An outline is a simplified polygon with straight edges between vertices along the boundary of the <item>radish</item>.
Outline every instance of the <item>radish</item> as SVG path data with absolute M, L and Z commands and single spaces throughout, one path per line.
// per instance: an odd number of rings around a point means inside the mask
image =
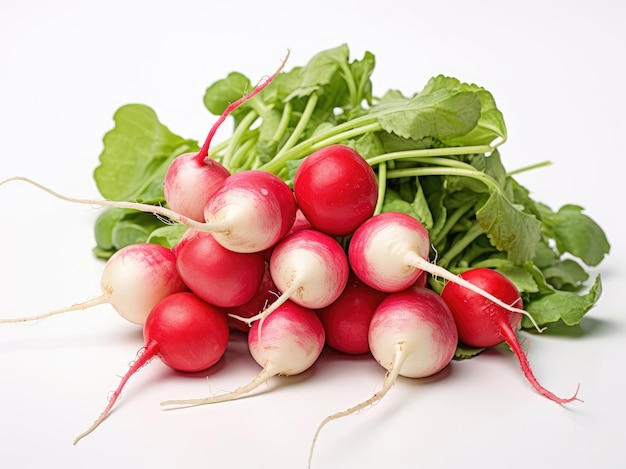
M 355 274 L 365 283 L 378 290 L 386 292 L 399 292 L 415 284 L 424 271 L 457 284 L 491 301 L 509 311 L 526 315 L 530 318 L 536 328 L 540 330 L 535 321 L 525 310 L 507 304 L 493 295 L 467 280 L 427 261 L 430 249 L 428 232 L 416 218 L 400 212 L 386 212 L 376 215 L 364 222 L 353 234 L 348 250 L 350 264 Z
M 370 351 L 368 339 L 369 326 L 373 314 L 380 303 L 387 294 L 377 291 L 362 282 L 351 272 L 347 285 L 339 298 L 327 307 L 318 310 L 318 314 L 324 326 L 326 334 L 326 343 L 334 349 L 340 352 L 353 355 L 364 354 Z
M 577 395 L 578 391 L 570 398 L 560 398 L 542 386 L 533 374 L 526 355 L 521 346 L 515 331 L 519 329 L 521 321 L 521 316 L 511 312 L 485 299 L 474 292 L 453 283 L 446 283 L 441 292 L 441 296 L 448 305 L 455 317 L 461 342 L 474 347 L 489 347 L 506 342 L 518 359 L 522 370 L 526 378 L 538 392 L 552 401 L 563 404 L 578 400 Z M 463 272 L 460 276 L 475 285 L 495 295 L 507 303 L 522 308 L 522 301 L 519 292 L 513 283 L 506 277 L 495 270 L 484 268 L 475 268 Z
M 282 294 L 266 309 L 249 318 L 245 318 L 235 315 L 230 315 L 249 324 L 257 320 L 262 320 L 267 317 L 282 304 L 289 299 L 298 305 L 308 308 L 318 309 L 327 306 L 337 299 L 343 291 L 347 283 L 349 272 L 348 260 L 344 250 L 336 239 L 319 231 L 308 229 L 303 229 L 295 232 L 286 237 L 274 247 L 270 260 L 270 272 L 275 285 Z
M 208 150 L 212 139 L 219 126 L 236 107 L 265 88 L 282 69 L 289 55 L 289 51 L 278 69 L 268 80 L 258 86 L 250 93 L 228 106 L 217 122 L 212 127 L 202 148 L 195 158 L 184 157 L 174 165 L 169 175 L 169 180 L 164 189 L 174 206 L 185 211 L 181 214 L 175 209 L 141 203 L 68 197 L 26 177 L 17 176 L 0 181 L 0 185 L 13 181 L 21 181 L 29 183 L 60 199 L 75 203 L 99 206 L 130 209 L 154 214 L 183 224 L 198 231 L 212 232 L 225 248 L 239 252 L 254 252 L 268 249 L 288 233 L 295 219 L 296 204 L 292 191 L 284 181 L 274 174 L 264 171 L 253 170 L 243 171 L 230 177 L 215 165 L 211 165 L 218 175 L 216 179 L 222 182 L 218 185 L 211 175 L 201 175 L 201 167 L 193 169 L 193 165 L 208 164 Z M 191 168 L 183 171 L 178 165 L 188 167 L 187 160 Z M 190 185 L 201 191 L 199 195 Z M 190 180 L 183 176 L 191 173 Z M 185 187 L 184 193 L 178 190 Z M 207 189 L 207 180 L 211 188 Z
M 20 181 L 28 183 L 62 200 L 80 204 L 129 209 L 152 213 L 183 224 L 198 231 L 212 232 L 220 243 L 228 249 L 238 252 L 257 252 L 270 248 L 288 233 L 295 219 L 296 209 L 295 199 L 291 190 L 283 180 L 271 173 L 259 170 L 247 170 L 235 174 L 224 179 L 205 208 L 205 217 L 207 221 L 203 223 L 164 207 L 148 204 L 100 199 L 84 199 L 65 196 L 29 178 L 17 176 L 0 181 L 0 185 L 13 181 Z
M 224 179 L 230 175 L 230 171 L 216 161 L 206 157 L 201 157 L 201 153 L 185 153 L 172 160 L 165 175 L 163 188 L 166 202 L 170 209 L 199 222 L 204 222 L 204 209 L 208 201 Z
M 259 287 L 257 291 L 254 295 L 251 300 L 240 306 L 232 307 L 227 309 L 229 325 L 233 328 L 242 332 L 248 333 L 250 329 L 249 325 L 233 317 L 232 315 L 246 318 L 254 316 L 275 301 L 279 295 L 272 279 L 269 267 L 269 262 L 265 262 L 265 271 Z
M 181 277 L 190 290 L 205 301 L 219 307 L 233 307 L 242 305 L 251 300 L 258 290 L 265 272 L 265 260 L 263 252 L 245 253 L 231 251 L 219 244 L 211 233 L 199 232 L 195 233 L 191 232 L 176 249 L 177 257 L 177 267 Z
M 191 406 L 209 404 L 233 400 L 254 390 L 274 376 L 292 376 L 302 373 L 310 368 L 316 361 L 323 350 L 325 339 L 324 327 L 315 312 L 291 302 L 287 301 L 277 308 L 274 313 L 265 320 L 263 327 L 263 336 L 257 332 L 261 322 L 255 322 L 252 326 L 248 335 L 248 344 L 250 353 L 254 359 L 262 368 L 258 375 L 249 383 L 231 392 L 199 399 L 171 400 L 162 402 L 161 406 Z
M 0 323 L 24 322 L 38 320 L 66 312 L 85 309 L 102 304 L 109 303 L 122 317 L 135 324 L 143 325 L 148 314 L 157 303 L 168 295 L 178 292 L 186 291 L 187 287 L 178 273 L 176 266 L 176 256 L 173 251 L 161 245 L 144 243 L 125 246 L 110 257 L 104 267 L 100 283 L 102 295 L 87 301 L 39 315 L 12 319 L 0 319 Z
M 265 87 L 269 85 L 283 68 L 291 52 L 287 50 L 287 54 L 274 74 L 258 85 L 250 92 L 228 106 L 211 128 L 200 151 L 196 153 L 186 153 L 175 158 L 169 166 L 164 179 L 164 195 L 170 209 L 199 222 L 204 222 L 204 209 L 208 201 L 221 181 L 230 175 L 230 170 L 218 162 L 209 157 L 209 149 L 213 138 L 221 125 L 233 110 L 262 91 Z
M 373 315 L 369 327 L 368 338 L 370 349 L 377 362 L 387 370 L 382 388 L 370 398 L 348 409 L 331 415 L 325 418 L 318 427 L 315 433 L 309 455 L 309 467 L 311 461 L 315 444 L 322 428 L 330 421 L 353 414 L 378 402 L 392 387 L 398 376 L 413 378 L 422 378 L 434 375 L 445 368 L 453 358 L 458 341 L 458 335 L 453 315 L 448 306 L 437 293 L 424 287 L 414 286 L 403 291 L 391 293 L 380 303 Z
M 296 171 L 294 178 L 294 192 L 299 207 L 315 229 L 331 235 L 340 236 L 351 234 L 360 224 L 373 215 L 378 197 L 378 185 L 374 171 L 360 154 L 348 146 L 335 144 L 316 151 L 305 158 Z
M 144 326 L 144 335 L 145 345 L 140 356 L 131 366 L 112 395 L 106 408 L 89 429 L 82 433 L 74 440 L 74 444 L 92 432 L 105 420 L 121 393 L 128 379 L 153 358 L 159 357 L 163 363 L 175 370 L 183 372 L 198 372 L 209 368 L 219 361 L 225 351 L 229 335 L 229 330 L 226 317 L 221 310 L 203 301 L 189 291 L 171 294 L 159 302 L 149 313 Z
M 202 231 L 211 231 L 218 242 L 228 249 L 240 252 L 258 252 L 271 248 L 290 231 L 296 218 L 296 202 L 292 191 L 284 181 L 274 174 L 259 170 L 247 170 L 235 174 L 224 180 L 205 208 L 205 217 L 207 223 L 196 228 Z

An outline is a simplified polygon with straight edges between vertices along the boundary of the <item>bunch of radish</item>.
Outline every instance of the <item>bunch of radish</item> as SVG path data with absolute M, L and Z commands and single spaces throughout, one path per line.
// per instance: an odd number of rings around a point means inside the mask
M 543 388 L 535 377 L 515 334 L 525 313 L 519 293 L 506 277 L 490 269 L 474 269 L 457 276 L 429 261 L 430 245 L 428 232 L 416 218 L 399 212 L 375 213 L 379 191 L 376 173 L 354 148 L 335 143 L 312 153 L 300 163 L 291 186 L 274 174 L 260 170 L 246 170 L 234 173 L 208 156 L 209 142 L 219 123 L 213 127 L 201 152 L 184 154 L 173 160 L 165 179 L 166 207 L 128 202 L 67 197 L 29 179 L 17 177 L 1 181 L 22 180 L 70 202 L 146 211 L 189 227 L 179 243 L 171 249 L 151 244 L 133 245 L 120 251 L 108 261 L 102 279 L 103 297 L 43 315 L 1 321 L 8 322 L 39 320 L 49 315 L 108 302 L 126 319 L 143 327 L 145 343 L 140 356 L 130 368 L 102 414 L 76 442 L 91 432 L 106 418 L 128 378 L 155 356 L 177 371 L 192 372 L 204 371 L 218 362 L 226 350 L 231 329 L 247 333 L 250 354 L 261 368 L 257 377 L 232 392 L 208 397 L 164 401 L 162 406 L 190 406 L 228 401 L 250 392 L 273 376 L 302 374 L 315 363 L 326 345 L 346 354 L 370 354 L 387 372 L 381 389 L 368 400 L 325 418 L 315 433 L 314 442 L 325 423 L 372 405 L 387 393 L 398 376 L 422 378 L 441 372 L 452 360 L 459 341 L 477 347 L 490 347 L 506 341 L 518 358 L 524 375 L 538 392 L 561 405 L 578 399 L 576 394 L 564 399 Z M 426 274 L 446 279 L 441 295 L 426 287 Z M 270 82 L 271 78 L 242 99 L 250 98 Z M 228 108 L 223 117 L 238 105 L 239 101 Z

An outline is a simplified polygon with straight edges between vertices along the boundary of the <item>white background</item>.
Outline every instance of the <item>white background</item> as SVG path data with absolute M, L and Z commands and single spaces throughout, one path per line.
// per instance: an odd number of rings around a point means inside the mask
M 624 458 L 623 421 L 626 415 L 623 351 L 626 317 L 621 296 L 624 289 L 624 172 L 626 115 L 624 93 L 625 3 L 618 1 L 328 1 L 159 1 L 0 0 L 0 178 L 24 174 L 72 196 L 98 196 L 92 177 L 102 146 L 102 136 L 113 126 L 112 115 L 120 105 L 135 102 L 151 105 L 173 132 L 202 141 L 214 119 L 201 104 L 206 86 L 236 69 L 254 81 L 273 72 L 288 48 L 293 51 L 287 68 L 306 63 L 314 53 L 347 42 L 355 59 L 368 50 L 375 54 L 374 93 L 396 88 L 408 94 L 418 91 L 432 75 L 443 73 L 491 90 L 506 119 L 510 139 L 501 149 L 505 167 L 512 169 L 549 159 L 554 165 L 518 177 L 535 198 L 556 208 L 565 203 L 579 203 L 607 231 L 613 252 L 600 267 L 605 289 L 600 303 L 571 334 L 524 335 L 531 363 L 540 381 L 557 394 L 569 396 L 580 382 L 583 402 L 561 407 L 536 394 L 523 378 L 514 357 L 498 349 L 472 360 L 452 363 L 440 376 L 427 380 L 400 379 L 380 404 L 364 413 L 328 424 L 319 439 L 314 468 L 373 467 L 480 468 L 619 467 Z M 351 359 L 327 353 L 314 368 L 300 377 L 275 379 L 248 398 L 226 404 L 165 412 L 157 404 L 168 398 L 199 397 L 246 383 L 259 371 L 239 338 L 212 372 L 190 377 L 170 370 L 157 360 L 132 377 L 114 411 L 98 430 L 74 447 L 71 440 L 96 418 L 142 343 L 141 330 L 126 323 L 107 305 L 32 324 L 0 326 L 0 466 L 21 468 L 58 467 L 72 468 L 149 467 L 153 469 L 221 467 L 305 468 L 310 439 L 319 420 L 368 397 L 380 386 L 385 371 L 368 357 Z M 94 208 L 63 203 L 22 184 L 1 186 L 0 314 L 4 317 L 42 312 L 97 296 L 102 263 L 92 256 Z

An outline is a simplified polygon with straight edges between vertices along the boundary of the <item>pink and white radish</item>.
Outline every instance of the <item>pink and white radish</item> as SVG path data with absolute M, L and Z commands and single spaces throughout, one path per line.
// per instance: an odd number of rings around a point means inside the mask
M 157 244 L 141 243 L 124 247 L 112 255 L 105 265 L 101 275 L 100 286 L 103 294 L 90 300 L 43 314 L 25 317 L 8 319 L 0 319 L 0 323 L 10 323 L 40 320 L 55 315 L 67 312 L 86 309 L 103 304 L 110 304 L 118 314 L 132 323 L 143 325 L 148 314 L 157 303 L 168 295 L 178 292 L 186 291 L 187 287 L 178 273 L 176 265 L 176 255 L 168 248 Z
M 326 335 L 326 343 L 334 349 L 340 352 L 353 355 L 364 354 L 370 352 L 368 337 L 370 322 L 375 310 L 387 294 L 378 291 L 365 284 L 351 272 L 347 285 L 338 299 L 328 306 L 317 311 L 325 329 Z
M 286 56 L 274 74 L 255 87 L 252 91 L 228 106 L 211 128 L 200 151 L 196 153 L 185 153 L 175 158 L 169 166 L 164 179 L 164 194 L 168 207 L 175 212 L 179 213 L 199 222 L 204 222 L 204 208 L 221 181 L 230 175 L 230 170 L 209 156 L 209 151 L 212 140 L 221 125 L 232 111 L 259 93 L 272 82 L 277 75 L 283 69 L 289 55 L 289 50 Z
M 331 415 L 325 418 L 318 427 L 315 433 L 309 455 L 309 466 L 312 458 L 315 444 L 323 427 L 331 421 L 357 412 L 372 405 L 384 397 L 394 384 L 398 376 L 413 378 L 423 378 L 434 375 L 444 369 L 452 360 L 458 341 L 458 335 L 453 315 L 449 308 L 436 292 L 423 287 L 415 286 L 402 291 L 391 293 L 380 303 L 371 319 L 368 336 L 371 353 L 380 365 L 387 370 L 382 388 L 370 398 L 348 409 Z
M 29 183 L 60 199 L 70 202 L 98 206 L 130 209 L 150 213 L 173 220 L 196 230 L 213 233 L 221 244 L 228 249 L 239 252 L 253 252 L 262 251 L 271 247 L 288 233 L 295 219 L 296 205 L 292 191 L 284 181 L 272 173 L 257 170 L 243 171 L 231 176 L 223 174 L 216 179 L 222 179 L 218 186 L 211 181 L 210 197 L 206 196 L 205 177 L 197 174 L 203 168 L 190 170 L 194 175 L 191 182 L 185 179 L 178 181 L 178 173 L 185 174 L 178 164 L 185 166 L 189 157 L 183 157 L 172 169 L 167 185 L 165 189 L 172 205 L 184 208 L 184 213 L 180 213 L 173 209 L 159 206 L 128 201 L 114 201 L 102 199 L 85 199 L 65 196 L 37 182 L 25 177 L 17 176 L 0 181 L 0 185 L 13 181 L 21 181 Z M 289 52 L 276 73 L 250 93 L 229 106 L 211 130 L 201 150 L 191 161 L 193 165 L 205 164 L 211 139 L 219 126 L 233 109 L 262 90 L 281 71 L 288 56 Z M 179 187 L 190 188 L 184 192 L 176 192 Z M 192 191 L 189 184 L 193 184 L 200 193 Z M 203 203 L 201 216 L 199 202 Z
M 161 206 L 139 203 L 101 199 L 84 199 L 65 196 L 29 178 L 18 176 L 0 181 L 0 185 L 13 181 L 21 181 L 29 183 L 62 200 L 80 204 L 131 209 L 155 214 L 183 224 L 198 231 L 211 232 L 225 248 L 238 252 L 256 252 L 265 250 L 271 247 L 287 234 L 295 220 L 296 206 L 292 191 L 283 180 L 269 172 L 257 170 L 250 170 L 237 173 L 224 179 L 205 207 L 206 222 L 202 223 Z
M 247 318 L 231 315 L 235 318 L 249 324 L 257 320 L 263 320 L 289 299 L 295 303 L 306 308 L 318 309 L 327 306 L 337 299 L 344 289 L 347 283 L 349 272 L 348 260 L 344 250 L 337 240 L 330 236 L 316 230 L 304 229 L 291 234 L 285 238 L 275 246 L 270 258 L 270 271 L 272 279 L 281 294 L 270 306 L 253 317 Z
M 294 192 L 299 207 L 314 228 L 330 235 L 339 236 L 351 234 L 362 222 L 371 217 L 374 212 L 378 196 L 378 185 L 374 171 L 361 155 L 353 149 L 345 145 L 335 144 L 316 151 L 305 158 L 296 171 L 294 178 Z
M 279 306 L 264 322 L 262 335 L 257 332 L 261 322 L 255 322 L 252 326 L 248 335 L 248 347 L 253 358 L 262 368 L 258 375 L 248 384 L 230 392 L 209 397 L 196 399 L 170 400 L 162 402 L 161 406 L 194 406 L 229 401 L 237 398 L 254 390 L 274 376 L 292 376 L 302 373 L 307 370 L 316 362 L 324 347 L 325 335 L 323 326 L 315 312 L 292 302 L 288 301 Z
M 204 210 L 208 201 L 224 179 L 230 175 L 229 171 L 220 163 L 207 157 L 203 157 L 201 153 L 185 153 L 175 158 L 170 164 L 166 173 L 163 186 L 165 199 L 169 209 L 200 222 L 204 221 Z
M 528 359 L 520 344 L 516 332 L 519 328 L 521 321 L 521 315 L 512 312 L 457 284 L 447 283 L 441 291 L 441 297 L 448 305 L 454 315 L 459 333 L 459 338 L 462 343 L 476 347 L 489 347 L 506 342 L 517 358 L 525 377 L 540 394 L 557 403 L 563 404 L 578 400 L 576 392 L 572 397 L 564 398 L 559 397 L 545 388 L 539 383 L 531 369 Z M 460 276 L 480 288 L 493 294 L 506 303 L 522 308 L 522 301 L 519 292 L 513 283 L 502 274 L 494 270 L 485 268 L 475 268 L 463 272 Z
M 153 358 L 159 357 L 163 363 L 175 370 L 185 372 L 196 372 L 205 370 L 217 363 L 224 354 L 229 336 L 229 330 L 225 314 L 219 309 L 203 301 L 191 292 L 182 292 L 167 296 L 154 307 L 148 316 L 144 325 L 144 335 L 145 345 L 140 356 L 131 366 L 112 395 L 106 408 L 89 429 L 82 433 L 74 440 L 74 444 L 92 432 L 105 420 L 121 393 L 128 379 Z
M 369 218 L 356 230 L 351 239 L 348 251 L 350 264 L 355 274 L 365 283 L 378 290 L 386 292 L 398 292 L 414 285 L 422 273 L 426 272 L 457 284 L 491 301 L 509 311 L 528 316 L 538 329 L 535 321 L 525 310 L 512 306 L 460 276 L 454 274 L 439 266 L 428 261 L 430 247 L 428 232 L 416 218 L 400 212 L 385 212 Z
M 265 260 L 263 252 L 244 253 L 231 251 L 219 244 L 211 233 L 197 232 L 188 235 L 176 250 L 178 272 L 189 289 L 202 299 L 218 307 L 230 307 L 239 306 L 251 300 L 258 290 L 265 272 Z

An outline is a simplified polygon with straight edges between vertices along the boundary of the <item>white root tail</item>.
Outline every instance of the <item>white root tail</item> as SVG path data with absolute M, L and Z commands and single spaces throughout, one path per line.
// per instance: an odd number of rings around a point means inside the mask
M 171 210 L 161 206 L 134 202 L 120 201 L 114 201 L 106 199 L 86 199 L 67 196 L 57 192 L 50 188 L 29 178 L 21 176 L 14 176 L 0 181 L 0 186 L 13 181 L 21 181 L 32 185 L 59 199 L 69 202 L 86 205 L 115 208 L 130 209 L 153 214 L 182 224 L 197 231 L 212 232 L 216 232 L 225 231 L 229 229 L 226 222 L 202 223 Z
M 497 305 L 511 312 L 522 314 L 528 317 L 538 332 L 542 332 L 546 329 L 540 327 L 529 313 L 523 309 L 515 307 L 504 302 L 488 292 L 468 281 L 435 264 L 429 262 L 414 252 L 407 253 L 407 262 L 414 267 L 457 284 L 470 290 L 493 302 Z
M 55 315 L 78 310 L 83 310 L 102 304 L 108 303 L 108 300 L 106 296 L 102 295 L 103 296 L 96 297 L 90 300 L 67 307 L 58 309 L 45 313 L 37 315 L 14 318 L 6 318 L 0 319 L 0 324 L 5 323 L 20 323 L 41 320 Z
M 229 401 L 237 398 L 250 392 L 269 380 L 271 378 L 277 374 L 269 368 L 272 367 L 265 367 L 253 380 L 246 385 L 238 388 L 233 391 L 209 397 L 193 399 L 189 399 L 169 400 L 161 402 L 160 406 L 183 406 L 190 407 Z
M 396 349 L 391 367 L 387 372 L 381 389 L 368 399 L 354 406 L 347 409 L 328 416 L 320 423 L 314 435 L 309 452 L 308 465 L 307 467 L 310 468 L 316 443 L 320 433 L 324 426 L 330 422 L 337 419 L 348 416 L 367 408 L 373 405 L 384 397 L 394 384 L 404 363 L 410 354 L 404 349 L 402 343 L 397 343 Z

